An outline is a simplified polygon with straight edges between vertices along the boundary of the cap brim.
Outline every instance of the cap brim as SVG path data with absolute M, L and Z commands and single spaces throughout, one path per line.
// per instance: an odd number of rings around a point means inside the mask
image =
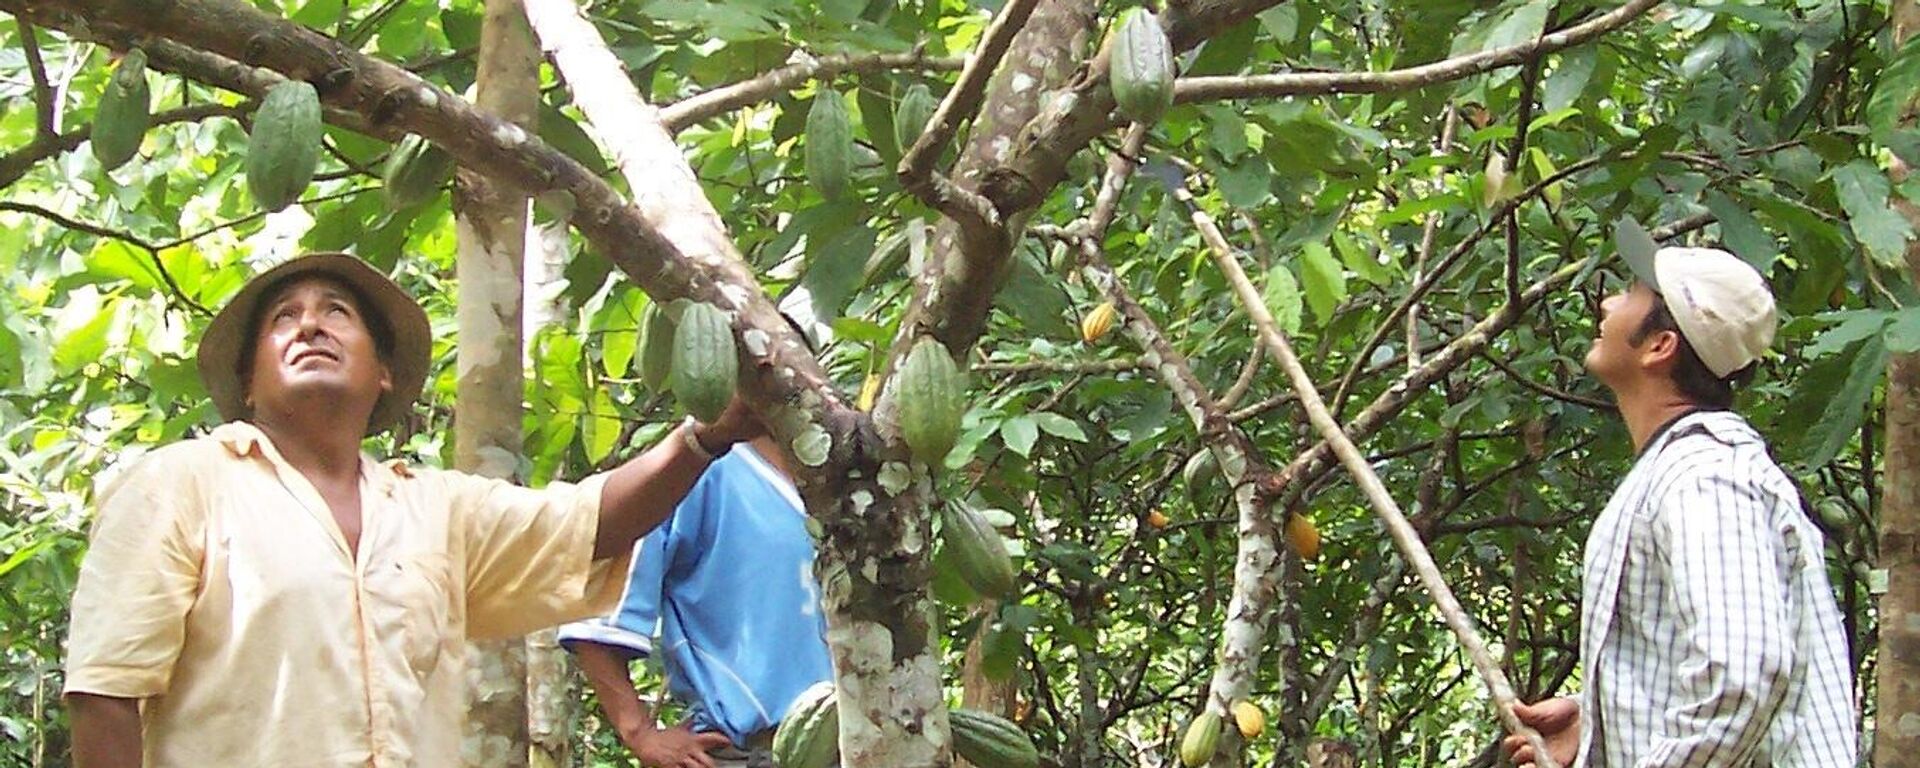
M 1632 218 L 1622 217 L 1614 223 L 1614 238 L 1617 250 L 1637 279 L 1652 288 L 1656 293 L 1662 292 L 1655 268 L 1655 257 L 1657 246 L 1650 233 Z
M 314 253 L 290 259 L 254 277 L 215 316 L 202 337 L 196 358 L 200 376 L 223 419 L 238 420 L 251 416 L 238 367 L 243 347 L 253 342 L 245 336 L 266 292 L 288 279 L 308 275 L 324 275 L 342 281 L 370 305 L 367 309 L 383 318 L 393 334 L 391 356 L 387 362 L 393 388 L 378 399 L 365 434 L 372 435 L 399 421 L 421 393 L 430 360 L 431 330 L 424 310 L 404 290 L 358 257 L 342 253 Z

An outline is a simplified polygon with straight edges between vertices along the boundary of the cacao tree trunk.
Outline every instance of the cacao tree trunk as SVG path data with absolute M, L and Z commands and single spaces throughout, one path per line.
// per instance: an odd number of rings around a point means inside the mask
M 522 271 L 528 200 L 479 175 L 462 170 L 455 190 L 458 296 L 456 313 L 459 337 L 454 432 L 456 468 L 489 477 L 512 479 L 518 474 L 522 442 L 523 378 L 521 323 Z M 530 667 L 553 675 L 558 648 L 543 649 L 539 663 L 530 664 L 524 638 L 471 644 L 467 730 L 463 743 L 463 762 L 472 768 L 528 765 L 530 752 L 527 698 Z M 476 107 L 530 130 L 538 102 L 538 51 L 517 0 L 487 0 L 478 63 Z
M 1887 591 L 1880 597 L 1877 684 L 1874 745 L 1875 765 L 1885 768 L 1920 767 L 1920 353 L 1890 354 L 1885 433 L 1883 498 L 1881 508 L 1878 568 L 1887 574 Z M 1896 0 L 1892 9 L 1896 50 L 1920 31 L 1920 0 Z M 1908 243 L 1906 257 L 1910 280 L 1920 287 L 1920 238 Z M 1920 206 L 1895 194 L 1896 206 L 1915 228 L 1920 230 Z M 1920 94 L 1909 94 L 1902 125 L 1908 129 L 1919 123 Z M 1895 158 L 1891 175 L 1897 189 L 1912 170 Z

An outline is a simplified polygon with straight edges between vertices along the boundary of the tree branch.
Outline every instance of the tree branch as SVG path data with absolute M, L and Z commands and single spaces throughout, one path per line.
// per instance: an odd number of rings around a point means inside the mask
M 1544 384 L 1533 381 L 1530 377 L 1518 371 L 1488 351 L 1483 351 L 1481 356 L 1514 381 L 1526 388 L 1553 399 L 1601 411 L 1611 412 L 1616 410 L 1614 404 L 1598 399 L 1575 394 Z
M 1423 280 L 1427 262 L 1431 257 L 1440 223 L 1443 217 L 1440 210 L 1429 211 L 1423 224 L 1423 233 L 1411 275 L 1416 284 Z M 1418 321 L 1420 304 L 1416 301 L 1408 303 L 1406 311 L 1407 363 L 1410 370 L 1417 369 L 1420 364 L 1418 348 Z M 1435 156 L 1444 156 L 1450 153 L 1459 117 L 1458 109 L 1451 100 L 1446 103 L 1441 136 L 1433 151 Z M 1339 412 L 1343 398 L 1335 396 L 1335 413 Z M 1443 176 L 1443 170 L 1436 167 L 1435 176 Z M 1443 179 L 1436 179 L 1436 187 L 1443 183 Z
M 962 68 L 962 59 L 928 57 L 921 49 L 904 54 L 835 54 L 818 57 L 806 56 L 802 59 L 752 78 L 713 89 L 660 107 L 661 121 L 668 132 L 677 133 L 692 125 L 753 104 L 773 98 L 811 79 L 827 80 L 845 73 L 873 73 L 894 70 L 953 72 Z
M 152 264 L 174 300 L 186 308 L 204 317 L 211 317 L 213 312 L 186 294 L 181 288 L 161 259 L 159 253 L 164 246 L 156 246 L 130 234 L 70 218 L 51 210 L 32 204 L 0 201 L 0 210 L 9 210 L 45 218 L 65 228 L 127 243 L 146 251 Z
M 896 171 L 901 184 L 910 191 L 921 190 L 941 151 L 957 130 L 962 118 L 979 113 L 989 79 L 1038 5 L 1038 0 L 1010 0 L 987 28 L 980 43 L 963 68 L 958 80 L 941 101 L 926 127 L 911 147 L 901 148 L 902 157 Z
M 1624 26 L 1658 4 L 1661 0 L 1635 0 L 1584 23 L 1527 42 L 1407 68 L 1380 72 L 1296 73 L 1249 76 L 1186 77 L 1176 82 L 1176 102 L 1184 103 L 1227 99 L 1351 93 L 1374 93 L 1411 89 L 1447 82 L 1522 63 L 1534 58 L 1585 43 Z
M 4 189 L 20 179 L 34 166 L 55 156 L 78 148 L 91 135 L 91 123 L 63 132 L 48 140 L 37 139 L 26 147 L 0 157 L 0 189 Z M 253 105 L 196 104 L 155 114 L 151 120 L 152 127 L 179 122 L 193 122 L 212 117 L 238 117 L 246 113 Z
M 1019 362 L 983 362 L 971 366 L 972 370 L 984 373 L 1024 374 L 1031 373 L 1094 374 L 1123 373 L 1149 369 L 1153 366 L 1141 356 L 1117 359 L 1080 361 L 1074 360 L 1039 360 Z
M 32 82 L 33 99 L 36 106 L 35 145 L 56 139 L 58 107 L 53 90 L 45 69 L 34 26 L 22 17 L 16 17 L 15 22 Z

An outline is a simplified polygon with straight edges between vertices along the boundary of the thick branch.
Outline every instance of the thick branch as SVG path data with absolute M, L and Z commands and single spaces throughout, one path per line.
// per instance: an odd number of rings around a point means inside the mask
M 1411 89 L 1462 79 L 1585 43 L 1620 28 L 1659 4 L 1660 0 L 1635 0 L 1579 25 L 1523 43 L 1407 68 L 1381 72 L 1296 73 L 1248 76 L 1187 77 L 1176 82 L 1176 102 L 1190 102 L 1243 98 L 1350 93 L 1373 93 Z
M 1038 0 L 1010 0 L 986 30 L 978 47 L 968 58 L 958 80 L 943 98 L 921 134 L 910 147 L 901 147 L 902 157 L 896 172 L 903 186 L 910 190 L 918 188 L 932 171 L 939 154 L 958 129 L 961 120 L 980 111 L 989 80 L 1022 28 L 1038 5 Z
M 661 107 L 659 118 L 668 132 L 677 133 L 692 125 L 750 105 L 774 98 L 812 79 L 827 80 L 842 74 L 853 73 L 865 74 L 896 70 L 925 71 L 952 71 L 961 69 L 963 62 L 959 58 L 929 57 L 918 49 L 906 54 L 836 54 L 820 57 L 807 56 L 803 59 L 752 78 L 710 90 Z

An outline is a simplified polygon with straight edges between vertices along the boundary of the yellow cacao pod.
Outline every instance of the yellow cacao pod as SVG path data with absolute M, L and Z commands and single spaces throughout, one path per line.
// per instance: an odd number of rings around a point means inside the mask
M 1266 721 L 1264 713 L 1258 706 L 1249 701 L 1244 700 L 1234 703 L 1231 712 L 1236 726 L 1243 737 L 1247 739 L 1253 739 L 1258 737 L 1263 733 Z
M 1303 515 L 1295 514 L 1289 516 L 1285 526 L 1284 533 L 1290 547 L 1304 560 L 1315 560 L 1321 549 L 1321 536 L 1314 524 Z
M 1171 521 L 1168 515 L 1157 509 L 1150 512 L 1146 520 L 1149 527 L 1157 530 L 1163 529 L 1169 525 Z
M 1105 335 L 1112 327 L 1117 317 L 1117 307 L 1111 302 L 1103 302 L 1087 314 L 1082 320 L 1081 329 L 1083 341 L 1090 344 L 1095 342 Z

